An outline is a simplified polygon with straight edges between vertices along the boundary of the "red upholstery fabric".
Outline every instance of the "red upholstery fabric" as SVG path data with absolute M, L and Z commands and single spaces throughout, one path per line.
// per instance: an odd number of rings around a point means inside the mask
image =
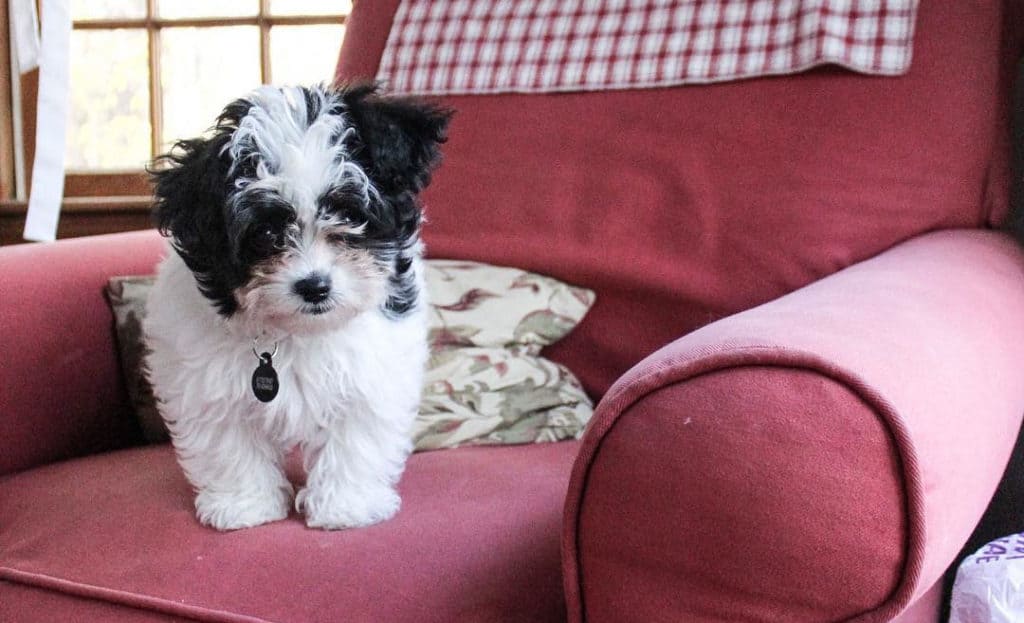
M 937 623 L 941 621 L 941 609 L 943 589 L 941 580 L 905 611 L 890 622 L 893 623 Z
M 1006 236 L 978 231 L 948 231 L 922 236 L 780 299 L 706 327 L 677 341 L 637 365 L 605 396 L 586 435 L 570 486 L 564 532 L 567 598 L 572 621 L 800 621 L 823 620 L 887 621 L 936 583 L 977 522 L 1000 479 L 1021 424 L 1024 389 L 1018 366 L 1024 355 L 1024 253 Z
M 114 340 L 113 317 L 103 292 L 108 278 L 115 274 L 151 274 L 163 246 L 156 232 L 142 232 L 137 234 L 93 237 L 52 244 L 26 244 L 0 248 L 0 324 L 6 360 L 0 367 L 0 474 L 84 454 L 122 447 L 141 440 L 139 430 L 130 412 Z
M 54 623 L 54 621 L 120 623 L 179 623 L 196 620 L 128 607 L 114 603 L 52 591 L 43 588 L 0 580 L 0 621 L 16 623 Z
M 413 455 L 400 485 L 404 506 L 395 519 L 367 529 L 332 532 L 306 529 L 297 517 L 249 530 L 223 534 L 201 527 L 193 516 L 191 493 L 168 446 L 121 451 L 36 469 L 0 479 L 0 582 L 0 620 L 32 621 L 34 604 L 59 608 L 60 620 L 91 621 L 119 620 L 88 600 L 165 615 L 211 621 L 494 622 L 564 621 L 559 554 L 559 526 L 569 470 L 579 444 L 568 442 L 504 448 L 450 450 Z M 8 586 L 18 586 L 15 599 L 3 592 Z
M 905 510 L 898 458 L 885 426 L 853 392 L 827 377 L 799 368 L 749 365 L 733 370 L 705 373 L 684 384 L 652 393 L 629 410 L 602 439 L 599 457 L 591 464 L 579 519 L 581 586 L 587 622 L 668 621 L 842 621 L 879 606 L 897 585 L 904 562 Z
M 794 76 L 668 89 L 546 95 L 455 96 L 443 100 L 456 108 L 444 162 L 425 198 L 430 219 L 425 236 L 431 255 L 469 258 L 528 267 L 596 290 L 599 297 L 585 324 L 548 352 L 568 365 L 598 395 L 635 362 L 671 340 L 709 322 L 784 294 L 926 230 L 978 226 L 1004 215 L 1007 203 L 1007 107 L 1012 69 L 1024 31 L 1006 21 L 1007 38 L 1001 37 L 1005 17 L 1001 2 L 921 2 L 910 72 L 899 78 L 867 77 L 832 68 Z M 359 3 L 340 57 L 339 78 L 374 77 L 397 0 Z

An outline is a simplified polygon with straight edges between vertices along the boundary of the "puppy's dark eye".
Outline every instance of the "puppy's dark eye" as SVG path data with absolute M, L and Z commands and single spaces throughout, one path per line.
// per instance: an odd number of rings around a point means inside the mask
M 351 217 L 363 209 L 363 204 L 361 200 L 355 197 L 349 196 L 343 196 L 334 200 L 334 209 L 340 214 Z
M 322 205 L 323 212 L 335 219 L 350 222 L 354 222 L 358 220 L 364 208 L 362 200 L 358 197 L 343 191 L 336 191 L 328 194 L 324 199 Z
M 250 238 L 250 246 L 253 251 L 262 254 L 268 254 L 280 246 L 281 237 L 278 231 L 271 224 L 265 224 L 257 227 L 254 231 Z

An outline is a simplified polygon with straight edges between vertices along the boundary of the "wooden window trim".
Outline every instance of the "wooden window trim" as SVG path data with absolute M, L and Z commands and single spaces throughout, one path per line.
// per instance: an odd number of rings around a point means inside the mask
M 150 195 L 151 187 L 147 174 L 143 171 L 132 170 L 128 171 L 76 172 L 70 170 L 65 177 L 65 196 L 70 197 L 139 196 Z
M 62 204 L 62 211 L 58 231 L 58 238 L 79 236 L 145 229 L 151 227 L 151 199 L 148 195 L 137 197 L 77 197 L 65 199 Z M 0 200 L 0 246 L 25 242 L 21 237 L 25 222 L 26 209 L 25 202 L 13 200 Z
M 16 192 L 15 167 L 15 145 L 14 134 L 13 95 L 11 87 L 14 76 L 12 71 L 9 35 L 10 30 L 8 4 L 8 0 L 0 0 L 0 7 L 3 11 L 0 15 L 0 92 L 0 140 L 0 176 L 0 199 L 9 199 L 14 197 Z
M 163 117 L 162 110 L 162 79 L 161 44 L 161 29 L 147 28 L 148 61 L 149 112 L 150 130 L 150 147 L 151 155 L 155 148 L 161 142 Z M 146 0 L 147 17 L 155 16 L 157 9 L 157 0 Z

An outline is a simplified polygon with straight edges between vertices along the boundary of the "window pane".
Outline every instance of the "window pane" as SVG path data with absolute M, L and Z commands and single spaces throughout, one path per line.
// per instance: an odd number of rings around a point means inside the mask
M 71 37 L 70 96 L 66 157 L 68 169 L 140 169 L 150 157 L 150 141 L 147 34 L 141 29 L 104 31 L 95 30 L 74 30 Z M 102 79 L 98 79 L 98 72 L 102 72 Z
M 256 15 L 258 10 L 258 0 L 158 0 L 157 9 L 159 17 L 164 18 L 228 17 L 251 16 Z
M 146 5 L 145 0 L 72 0 L 71 5 L 72 20 L 106 19 L 144 18 L 146 14 Z
M 344 25 L 284 26 L 273 27 L 270 32 L 271 58 L 271 76 L 274 84 L 312 84 L 321 82 L 330 83 L 333 77 L 344 32 Z
M 213 125 L 215 118 L 229 102 L 248 93 L 260 84 L 260 70 L 259 33 L 255 26 L 203 28 L 166 28 L 161 33 L 161 62 L 163 97 L 163 131 L 161 151 L 165 151 L 175 140 L 197 136 Z
M 271 0 L 270 11 L 272 15 L 346 15 L 351 12 L 352 0 Z

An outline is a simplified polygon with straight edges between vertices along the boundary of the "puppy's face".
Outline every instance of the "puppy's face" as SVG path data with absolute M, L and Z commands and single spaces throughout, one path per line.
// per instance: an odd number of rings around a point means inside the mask
M 311 333 L 336 328 L 363 311 L 379 308 L 392 315 L 406 314 L 419 298 L 411 265 L 418 252 L 421 214 L 416 195 L 428 182 L 445 135 L 449 112 L 416 100 L 382 98 L 371 85 L 337 89 L 264 87 L 226 107 L 211 136 L 182 142 L 156 163 L 156 217 L 161 230 L 172 237 L 174 247 L 195 275 L 200 290 L 223 316 L 239 319 L 255 331 L 272 330 L 290 333 Z

